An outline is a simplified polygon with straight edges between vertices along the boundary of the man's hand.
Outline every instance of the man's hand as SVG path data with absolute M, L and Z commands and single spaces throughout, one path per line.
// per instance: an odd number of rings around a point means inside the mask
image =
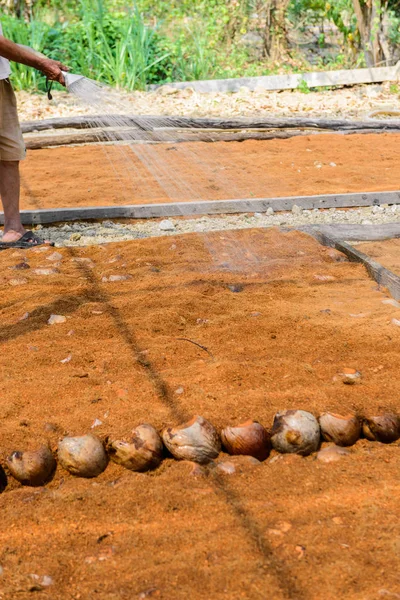
M 65 81 L 61 71 L 68 71 L 69 69 L 60 62 L 50 59 L 35 51 L 28 47 L 22 46 L 14 43 L 0 34 L 0 56 L 12 61 L 26 65 L 37 69 L 44 73 L 50 80 L 57 81 L 63 85 L 65 85 Z
M 58 61 L 46 58 L 42 60 L 39 69 L 49 80 L 56 81 L 65 86 L 65 80 L 62 71 L 67 71 L 70 69 Z

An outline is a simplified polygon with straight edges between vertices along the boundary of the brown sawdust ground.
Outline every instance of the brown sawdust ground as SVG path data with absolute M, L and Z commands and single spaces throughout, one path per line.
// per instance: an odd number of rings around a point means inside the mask
M 368 242 L 357 245 L 357 249 L 366 254 L 384 266 L 398 275 L 400 275 L 400 239 L 389 239 L 376 242 Z
M 95 432 L 121 438 L 142 420 L 159 427 L 180 422 L 194 413 L 207 417 L 219 428 L 252 417 L 269 427 L 275 411 L 296 406 L 317 413 L 325 410 L 374 412 L 398 409 L 398 329 L 390 322 L 400 311 L 381 302 L 388 294 L 369 279 L 362 266 L 338 260 L 341 256 L 320 246 L 305 234 L 271 230 L 252 230 L 151 239 L 91 248 L 62 248 L 58 274 L 37 276 L 32 269 L 53 266 L 46 258 L 53 250 L 8 251 L 0 253 L 0 346 L 0 464 L 13 449 L 33 448 L 48 439 L 54 448 L 60 435 L 87 433 L 96 418 L 104 422 Z M 241 461 L 233 476 L 193 477 L 189 464 L 168 459 L 152 474 L 133 474 L 113 464 L 96 480 L 77 480 L 59 468 L 53 481 L 42 489 L 23 488 L 12 479 L 0 499 L 0 565 L 5 569 L 0 580 L 0 599 L 30 599 L 35 582 L 29 574 L 52 576 L 54 585 L 35 594 L 39 599 L 130 599 L 134 598 L 201 599 L 379 600 L 399 593 L 400 530 L 398 517 L 399 479 L 399 444 L 387 446 L 359 441 L 350 455 L 334 465 L 287 455 L 255 467 Z M 332 379 L 345 366 L 359 369 L 363 375 L 362 385 L 346 386 Z M 67 323 L 47 326 L 50 313 L 67 316 Z M 114 283 L 101 281 L 112 274 L 131 274 L 131 279 Z M 25 257 L 31 270 L 11 270 Z M 208 348 L 212 355 L 180 338 L 188 338 Z M 228 286 L 236 283 L 244 287 L 236 294 Z M 9 280 L 25 278 L 27 283 L 15 286 Z M 44 429 L 51 422 L 54 432 Z
M 399 134 L 341 135 L 322 134 L 283 140 L 232 142 L 168 144 L 135 146 L 135 152 L 128 146 L 102 146 L 66 147 L 30 151 L 22 169 L 22 208 L 27 209 L 150 203 L 172 201 L 187 201 L 261 197 L 278 197 L 332 193 L 396 190 L 400 188 L 400 138 Z

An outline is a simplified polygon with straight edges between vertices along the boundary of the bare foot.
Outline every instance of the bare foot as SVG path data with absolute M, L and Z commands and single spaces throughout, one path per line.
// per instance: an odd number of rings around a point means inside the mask
M 11 229 L 6 232 L 3 232 L 3 235 L 0 241 L 4 243 L 12 243 L 17 241 L 21 239 L 26 232 L 27 234 L 27 230 L 23 228 L 19 229 L 21 230 L 15 230 Z M 44 240 L 42 243 L 45 245 L 52 245 L 52 243 L 48 240 Z M 39 245 L 34 243 L 33 241 L 32 245 Z
M 1 241 L 5 243 L 8 243 L 18 241 L 26 232 L 27 231 L 23 228 L 19 229 L 21 230 L 15 230 L 11 229 L 6 232 L 3 232 L 3 235 Z

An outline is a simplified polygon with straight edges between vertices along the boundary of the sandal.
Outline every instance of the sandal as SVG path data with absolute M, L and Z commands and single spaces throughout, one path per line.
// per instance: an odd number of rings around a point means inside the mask
M 41 245 L 44 245 L 46 242 L 39 237 L 35 235 L 32 231 L 27 231 L 20 239 L 13 242 L 4 242 L 0 241 L 0 250 L 3 250 L 11 248 L 23 249 L 27 249 Z M 54 246 L 54 243 L 50 243 L 49 246 Z

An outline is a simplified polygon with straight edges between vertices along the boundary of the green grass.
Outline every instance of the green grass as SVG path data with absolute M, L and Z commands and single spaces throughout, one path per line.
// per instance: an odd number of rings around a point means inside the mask
M 236 0 L 231 4 L 225 0 L 160 0 L 156 3 L 152 0 L 84 0 L 48 1 L 42 0 L 28 23 L 14 16 L 6 15 L 1 16 L 5 36 L 18 43 L 30 46 L 52 58 L 60 60 L 70 67 L 71 72 L 80 74 L 112 86 L 129 90 L 145 89 L 148 84 L 223 78 L 247 77 L 283 73 L 302 73 L 316 69 L 309 65 L 299 51 L 292 50 L 288 59 L 274 64 L 265 59 L 252 59 L 247 48 L 240 43 L 241 37 L 245 32 L 249 20 L 244 9 L 247 0 Z M 15 88 L 43 92 L 46 79 L 33 69 L 12 62 L 12 77 Z M 349 54 L 342 53 L 317 65 L 317 70 L 351 67 Z M 303 80 L 298 89 L 305 93 L 311 92 Z M 292 5 L 301 5 L 302 0 L 292 0 Z

